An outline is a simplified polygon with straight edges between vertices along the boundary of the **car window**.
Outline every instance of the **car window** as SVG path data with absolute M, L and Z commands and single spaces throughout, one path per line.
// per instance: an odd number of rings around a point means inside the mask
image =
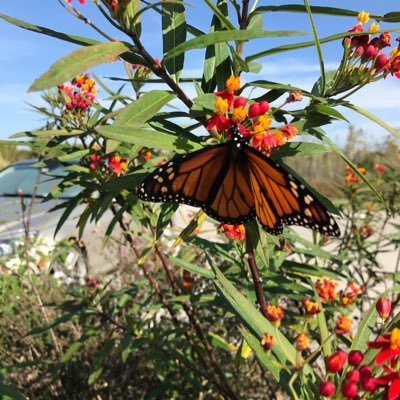
M 20 189 L 24 195 L 28 196 L 33 194 L 35 184 L 37 179 L 38 169 L 28 164 L 16 164 L 8 167 L 1 171 L 0 172 L 0 196 L 17 196 Z M 65 176 L 67 172 L 63 166 L 56 166 L 51 168 L 43 167 L 41 171 L 40 181 L 36 195 L 42 197 L 47 196 L 61 181 L 63 176 Z M 75 186 L 70 188 L 62 194 L 62 197 L 74 197 L 83 189 L 79 186 Z

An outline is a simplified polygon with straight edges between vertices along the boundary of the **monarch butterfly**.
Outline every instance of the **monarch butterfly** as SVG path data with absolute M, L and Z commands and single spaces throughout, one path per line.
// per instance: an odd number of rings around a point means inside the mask
M 328 213 L 324 206 L 307 190 L 305 186 L 284 169 L 264 155 L 250 146 L 240 132 L 238 127 L 234 125 L 230 131 L 231 138 L 224 143 L 207 147 L 189 154 L 176 157 L 153 172 L 139 185 L 137 193 L 140 199 L 155 202 L 178 202 L 202 208 L 208 215 L 221 222 L 234 225 L 246 223 L 257 218 L 264 229 L 269 233 L 275 235 L 282 233 L 283 225 L 300 225 L 316 230 L 325 235 L 340 236 L 340 230 L 335 220 Z

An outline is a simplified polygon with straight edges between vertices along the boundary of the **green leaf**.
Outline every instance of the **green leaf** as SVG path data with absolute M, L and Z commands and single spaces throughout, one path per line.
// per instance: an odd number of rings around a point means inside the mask
M 325 143 L 337 154 L 343 159 L 352 170 L 371 190 L 382 202 L 389 211 L 391 210 L 388 205 L 385 201 L 382 196 L 375 188 L 372 184 L 358 169 L 347 157 L 328 137 L 323 134 L 317 129 L 313 129 L 313 131 L 319 138 L 321 140 Z
M 301 42 L 285 45 L 279 46 L 253 54 L 245 58 L 246 62 L 252 61 L 259 58 L 283 52 L 291 51 L 314 46 L 316 42 L 312 41 L 305 42 Z M 342 39 L 349 35 L 349 31 L 336 34 L 332 35 L 320 39 L 320 44 L 328 43 L 333 41 Z M 360 33 L 365 34 L 371 33 L 375 34 L 383 32 L 382 30 L 376 32 L 372 32 L 366 31 Z M 390 29 L 385 31 L 396 32 L 400 31 L 400 29 Z M 358 36 L 361 34 L 353 33 L 352 31 L 352 36 Z
M 322 154 L 327 152 L 330 150 L 325 146 L 317 143 L 307 142 L 289 142 L 282 146 L 277 150 L 272 151 L 270 157 L 273 160 L 278 160 L 285 157 L 300 156 L 305 156 L 317 154 Z
M 121 110 L 118 114 L 113 125 L 124 126 L 129 125 L 133 127 L 139 127 L 149 120 L 159 112 L 161 108 L 174 98 L 177 97 L 174 95 L 162 90 L 153 90 L 144 94 L 139 98 Z
M 228 43 L 222 42 L 207 47 L 205 56 L 202 80 L 201 86 L 204 93 L 210 93 L 214 91 L 216 86 L 220 92 L 225 89 L 225 84 L 231 73 L 231 64 L 229 56 Z M 213 16 L 209 33 L 223 30 L 220 19 L 215 14 Z M 220 10 L 220 13 L 227 17 L 228 15 L 228 9 L 226 0 L 218 0 L 216 7 Z
M 393 128 L 385 122 L 377 117 L 373 114 L 366 110 L 360 107 L 355 105 L 348 102 L 344 102 L 339 105 L 341 105 L 350 109 L 369 119 L 386 130 L 393 135 L 398 138 L 400 138 L 400 133 L 398 129 Z
M 47 89 L 55 86 L 71 79 L 75 76 L 101 63 L 113 61 L 118 56 L 123 53 L 128 51 L 128 47 L 123 42 L 107 42 L 80 48 L 70 53 L 53 64 L 48 71 L 35 80 L 29 89 L 29 91 L 35 91 Z
M 104 363 L 108 360 L 109 354 L 113 349 L 115 345 L 115 339 L 111 339 L 106 342 L 100 350 L 97 355 L 91 366 L 88 379 L 88 384 L 91 385 L 99 378 L 102 372 Z
M 186 41 L 186 36 L 187 32 L 185 10 L 183 3 L 180 4 L 164 2 L 162 6 L 162 20 L 163 42 L 163 53 L 165 54 L 172 50 L 177 46 Z M 169 60 L 164 64 L 169 73 L 177 80 L 183 68 L 184 62 L 184 54 L 182 54 Z
M 237 349 L 236 348 L 236 347 L 231 344 L 230 344 L 222 337 L 214 333 L 210 332 L 209 331 L 208 336 L 212 345 L 226 351 L 231 352 Z
M 320 332 L 321 344 L 324 357 L 328 357 L 332 352 L 332 348 L 331 341 L 329 338 L 329 332 L 326 320 L 325 312 L 320 297 L 313 284 L 311 280 L 309 280 L 310 286 L 313 288 L 315 300 L 321 310 L 316 316 Z
M 208 0 L 204 0 L 206 4 L 212 11 L 215 17 L 217 17 L 220 23 L 220 26 L 228 30 L 235 30 L 235 26 L 229 21 L 229 19 L 224 11 L 223 12 L 219 6 L 218 8 L 218 3 L 216 6 L 212 1 Z
M 157 220 L 156 231 L 156 241 L 160 238 L 164 231 L 171 222 L 171 219 L 176 210 L 178 209 L 179 205 L 178 203 L 165 203 L 160 206 L 160 212 L 159 216 Z
M 1 13 L 0 12 L 0 17 L 11 24 L 15 25 L 19 27 L 30 31 L 35 32 L 49 36 L 72 43 L 79 45 L 84 46 L 92 45 L 100 43 L 100 42 L 93 39 L 72 35 L 67 34 L 56 31 L 40 26 L 31 24 L 24 21 L 13 18 Z
M 134 126 L 127 125 L 121 126 L 114 124 L 101 127 L 96 130 L 104 137 L 126 143 L 136 144 L 150 148 L 171 150 L 177 153 L 184 153 L 200 149 L 203 147 L 199 144 L 181 136 L 149 129 L 141 128 Z
M 304 264 L 289 260 L 286 260 L 282 263 L 282 267 L 286 272 L 298 274 L 305 276 L 322 277 L 326 277 L 336 279 L 342 279 L 343 277 L 342 275 L 330 269 L 319 267 L 317 265 L 309 264 Z
M 3 396 L 6 396 L 11 399 L 16 400 L 25 400 L 28 398 L 25 396 L 15 388 L 13 387 L 0 382 L 0 398 L 4 399 L 5 400 Z
M 273 37 L 277 37 L 305 35 L 306 33 L 304 32 L 284 30 L 280 31 L 246 30 L 233 30 L 231 31 L 225 31 L 213 32 L 187 41 L 178 46 L 165 55 L 164 62 L 169 59 L 189 50 L 200 49 L 218 43 L 225 43 L 229 41 L 244 41 L 258 38 Z
M 120 343 L 121 358 L 123 363 L 125 363 L 127 360 L 131 351 L 131 350 L 130 346 L 132 341 L 132 337 L 131 333 L 128 332 L 124 334 Z
M 306 7 L 301 4 L 288 4 L 280 6 L 261 6 L 255 9 L 253 13 L 255 14 L 259 13 L 278 12 L 307 13 Z M 313 14 L 319 14 L 332 16 L 355 17 L 358 15 L 359 11 L 354 11 L 346 9 L 332 7 L 318 6 L 311 6 L 310 8 Z M 370 19 L 381 19 L 384 18 L 380 15 L 374 14 L 370 14 Z
M 215 278 L 215 274 L 210 270 L 209 270 L 199 267 L 196 265 L 177 257 L 169 256 L 168 259 L 177 266 L 182 268 L 197 275 L 203 276 L 207 278 Z
M 308 110 L 317 112 L 324 115 L 349 122 L 342 114 L 335 109 L 331 107 L 324 104 L 316 104 L 316 105 L 308 109 Z

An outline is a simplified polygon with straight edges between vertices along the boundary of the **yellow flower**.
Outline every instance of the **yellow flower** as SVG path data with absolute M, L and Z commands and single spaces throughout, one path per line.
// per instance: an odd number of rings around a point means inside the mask
M 390 53 L 390 56 L 393 58 L 397 56 L 399 54 L 400 50 L 397 46 L 396 48 L 393 48 Z
M 366 11 L 362 11 L 358 14 L 357 18 L 360 24 L 363 24 L 368 22 L 369 20 L 369 13 L 365 12 Z
M 392 350 L 395 350 L 399 348 L 400 346 L 400 329 L 398 328 L 394 328 L 390 336 L 390 346 Z
M 218 113 L 223 114 L 227 112 L 229 108 L 228 100 L 226 100 L 220 97 L 218 97 L 216 103 L 215 101 L 214 105 Z
M 270 126 L 272 121 L 268 116 L 264 115 L 260 116 L 258 118 L 259 125 L 261 125 L 266 131 Z
M 371 31 L 378 31 L 379 29 L 379 25 L 373 22 L 370 26 L 368 30 Z
M 232 117 L 233 122 L 238 123 L 236 122 L 241 122 L 246 118 L 247 114 L 247 110 L 240 106 L 241 107 L 234 108 L 233 112 Z
M 299 334 L 296 339 L 296 349 L 300 351 L 301 351 L 305 350 L 309 348 L 309 338 L 304 334 Z
M 240 77 L 236 77 L 233 75 L 232 75 L 227 79 L 226 84 L 226 88 L 228 93 L 231 94 L 240 89 Z

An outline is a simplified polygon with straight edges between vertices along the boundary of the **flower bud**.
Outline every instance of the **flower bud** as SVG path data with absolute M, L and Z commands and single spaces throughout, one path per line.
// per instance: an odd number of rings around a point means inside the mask
M 347 372 L 345 378 L 347 382 L 352 382 L 356 383 L 359 381 L 360 377 L 360 373 L 356 368 L 355 370 L 351 370 Z
M 369 365 L 365 365 L 361 367 L 360 366 L 359 370 L 361 378 L 362 379 L 370 378 L 372 375 L 372 369 Z
M 347 382 L 342 385 L 341 389 L 343 396 L 351 399 L 355 397 L 357 395 L 358 389 L 357 384 L 356 384 L 352 382 Z
M 239 97 L 235 99 L 234 104 L 234 108 L 244 107 L 247 101 L 248 100 L 242 97 Z
M 363 355 L 361 352 L 361 351 L 354 350 L 350 352 L 348 356 L 348 363 L 353 366 L 358 366 L 363 360 Z
M 262 100 L 264 101 L 260 101 L 259 104 L 260 110 L 260 114 L 258 115 L 262 115 L 264 114 L 268 111 L 270 106 L 268 101 Z
M 249 118 L 253 118 L 259 116 L 260 114 L 260 107 L 258 103 L 254 103 L 250 105 L 248 113 Z
M 376 305 L 376 309 L 379 315 L 382 319 L 385 319 L 390 315 L 391 311 L 391 301 L 387 298 L 381 298 L 377 301 Z
M 365 51 L 364 52 L 363 57 L 368 60 L 373 59 L 376 55 L 378 51 L 378 48 L 375 46 L 370 44 L 365 47 Z
M 388 62 L 388 58 L 385 54 L 381 53 L 382 54 L 379 54 L 376 60 L 374 65 L 377 70 L 379 70 L 386 66 Z
M 374 379 L 371 377 L 363 377 L 365 378 L 361 378 L 361 385 L 362 389 L 368 392 L 372 392 L 376 389 L 376 385 Z
M 329 356 L 326 360 L 326 365 L 327 371 L 335 373 L 335 372 L 339 372 L 343 367 L 345 363 L 347 358 L 347 354 L 343 351 L 337 351 Z
M 335 386 L 333 382 L 329 381 L 322 381 L 319 387 L 319 391 L 321 395 L 326 397 L 330 397 L 334 394 L 335 390 Z
M 269 351 L 273 346 L 275 342 L 275 338 L 267 333 L 265 333 L 262 338 L 260 342 L 261 345 L 265 351 Z
M 309 342 L 309 338 L 304 334 L 299 334 L 296 339 L 296 348 L 298 351 L 302 351 L 308 349 L 310 344 Z

